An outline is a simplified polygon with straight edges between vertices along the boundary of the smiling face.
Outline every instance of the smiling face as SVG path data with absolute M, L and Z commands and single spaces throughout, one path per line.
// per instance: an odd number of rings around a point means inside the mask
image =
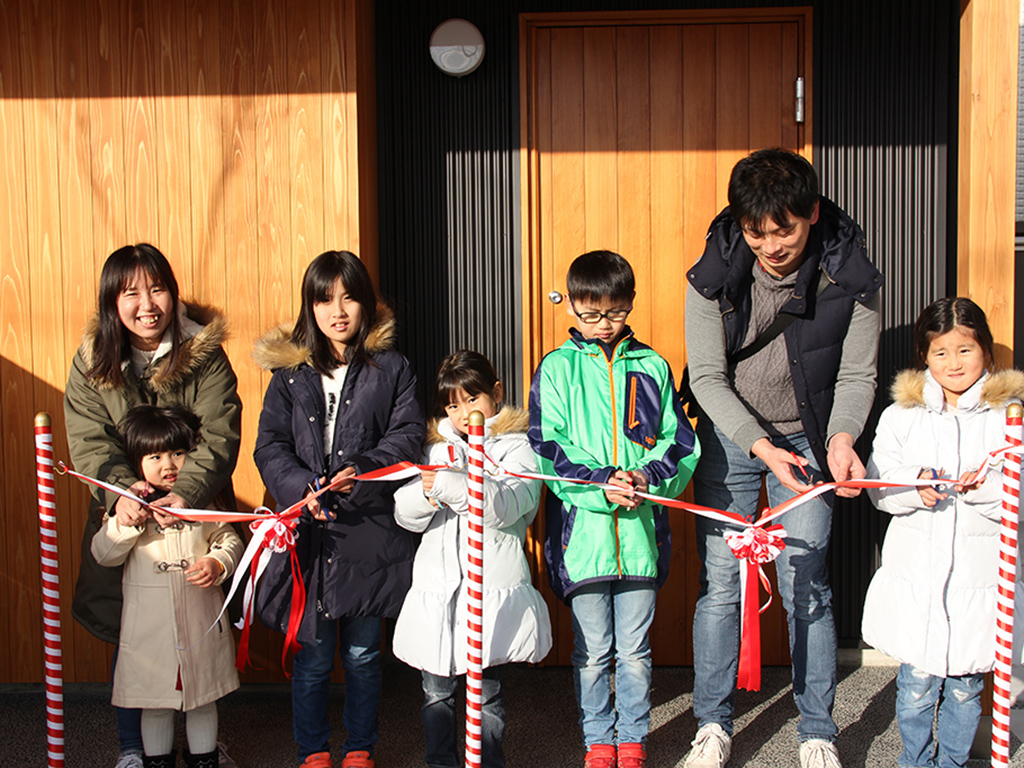
M 818 221 L 819 205 L 815 204 L 811 217 L 804 218 L 788 212 L 788 220 L 781 225 L 770 218 L 757 224 L 745 224 L 742 229 L 744 238 L 761 265 L 766 271 L 777 277 L 784 277 L 795 271 L 802 263 L 811 228 Z
M 177 479 L 181 469 L 186 460 L 187 453 L 183 450 L 177 449 L 144 455 L 141 462 L 142 472 L 145 480 L 157 490 L 170 491 Z
M 342 281 L 339 277 L 335 282 L 325 301 L 313 303 L 313 313 L 319 330 L 330 342 L 339 361 L 345 360 L 345 352 L 349 343 L 356 338 L 360 330 L 362 321 L 362 305 L 349 295 Z
M 453 393 L 453 399 L 445 408 L 445 413 L 455 428 L 463 435 L 468 434 L 469 422 L 469 416 L 474 411 L 480 411 L 485 419 L 496 415 L 503 398 L 503 388 L 501 383 L 497 382 L 490 394 L 482 393 L 471 395 L 461 388 L 456 389 Z
M 174 309 L 174 300 L 169 290 L 161 283 L 154 281 L 144 270 L 137 270 L 131 279 L 118 296 L 117 301 L 117 309 L 119 318 L 129 333 L 132 346 L 144 350 L 155 350 L 159 345 L 165 331 L 171 322 Z
M 986 354 L 971 330 L 957 326 L 948 332 L 934 337 L 930 343 L 926 359 L 926 364 L 933 377 L 941 386 L 947 403 L 953 406 L 957 405 L 959 397 L 981 377 L 986 365 Z

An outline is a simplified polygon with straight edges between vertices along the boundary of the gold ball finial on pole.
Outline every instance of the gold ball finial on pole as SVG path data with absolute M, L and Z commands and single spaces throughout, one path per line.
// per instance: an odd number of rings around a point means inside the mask
M 52 420 L 49 414 L 45 412 L 40 412 L 35 415 L 34 424 L 35 427 L 48 427 L 52 426 Z
M 472 411 L 469 416 L 469 424 L 472 426 L 483 426 L 485 422 L 485 418 L 483 414 L 479 411 Z
M 1006 415 L 1010 418 L 1020 418 L 1024 417 L 1024 406 L 1019 402 L 1013 402 L 1007 406 Z

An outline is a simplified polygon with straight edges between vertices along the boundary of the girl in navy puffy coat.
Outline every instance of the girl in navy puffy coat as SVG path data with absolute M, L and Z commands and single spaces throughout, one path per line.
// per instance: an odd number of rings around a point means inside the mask
M 378 736 L 378 707 L 381 685 L 381 617 L 396 617 L 410 584 L 415 539 L 393 520 L 393 482 L 357 482 L 349 478 L 402 461 L 416 461 L 425 432 L 424 417 L 416 396 L 416 379 L 405 357 L 391 349 L 395 330 L 392 312 L 378 300 L 365 266 L 350 252 L 325 252 L 310 263 L 303 278 L 301 312 L 293 329 L 277 328 L 259 340 L 254 355 L 258 363 L 274 373 L 264 399 L 254 457 L 266 487 L 282 508 L 303 498 L 310 489 L 341 479 L 337 489 L 308 504 L 296 529 L 298 554 L 307 593 L 305 611 L 297 638 L 303 648 L 295 655 L 293 675 L 293 730 L 302 766 L 331 767 L 327 702 L 335 649 L 339 645 L 346 678 L 344 717 L 347 739 L 341 748 L 342 768 L 373 768 L 373 752 Z M 257 598 L 260 618 L 267 626 L 286 632 L 293 584 L 287 554 L 273 556 Z

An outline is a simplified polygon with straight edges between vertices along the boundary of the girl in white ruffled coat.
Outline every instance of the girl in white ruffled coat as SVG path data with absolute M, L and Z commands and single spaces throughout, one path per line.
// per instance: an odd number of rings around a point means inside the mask
M 880 417 L 867 476 L 896 481 L 948 476 L 951 483 L 943 488 L 869 490 L 874 505 L 892 515 L 882 551 L 882 565 L 869 585 L 863 620 L 864 641 L 900 662 L 896 710 L 904 748 L 897 765 L 948 768 L 965 765 L 980 717 L 983 674 L 994 666 L 998 552 L 1001 510 L 1001 473 L 991 471 L 980 483 L 973 477 L 988 453 L 1004 445 L 1006 404 L 1024 395 L 1024 374 L 1014 371 L 991 373 L 993 342 L 983 310 L 967 298 L 944 298 L 932 304 L 919 316 L 914 329 L 914 345 L 920 369 L 901 372 L 892 388 L 894 401 Z M 937 745 L 932 734 L 938 704 Z
M 436 376 L 436 405 L 447 417 L 431 424 L 424 463 L 452 465 L 453 470 L 427 471 L 395 493 L 395 516 L 400 525 L 423 536 L 414 561 L 413 582 L 397 621 L 394 640 L 394 655 L 422 671 L 425 699 L 421 712 L 426 734 L 426 763 L 432 768 L 457 767 L 455 696 L 458 676 L 466 673 L 466 602 L 464 589 L 468 507 L 466 462 L 469 413 L 477 409 L 485 416 L 485 471 L 494 471 L 496 465 L 512 472 L 536 472 L 535 458 L 526 436 L 528 417 L 523 410 L 501 407 L 504 392 L 491 364 L 479 353 L 463 350 L 450 355 L 441 365 Z M 526 531 L 537 512 L 541 481 L 487 474 L 484 484 L 484 649 L 482 767 L 502 768 L 505 716 L 498 666 L 511 662 L 540 662 L 550 649 L 552 640 L 547 606 L 533 585 L 523 548 Z

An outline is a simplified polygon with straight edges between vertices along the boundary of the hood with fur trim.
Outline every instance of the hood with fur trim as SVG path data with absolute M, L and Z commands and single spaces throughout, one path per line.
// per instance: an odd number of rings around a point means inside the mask
M 266 333 L 255 341 L 252 356 L 257 365 L 263 370 L 295 369 L 304 364 L 312 365 L 310 350 L 291 342 L 292 324 L 281 324 Z M 374 325 L 367 337 L 366 352 L 371 355 L 393 349 L 397 330 L 393 310 L 382 302 L 378 302 L 376 308 L 377 317 Z
M 1024 372 L 1010 369 L 990 374 L 982 384 L 980 402 L 990 407 L 1002 407 L 1011 399 L 1024 400 Z M 903 370 L 896 377 L 890 390 L 894 403 L 905 408 L 926 406 L 925 391 L 927 379 L 926 370 Z
M 489 425 L 489 434 L 493 435 L 526 433 L 529 426 L 529 415 L 525 409 L 511 406 L 504 406 Z M 428 423 L 425 444 L 429 445 L 447 442 L 447 438 L 441 434 L 438 428 L 443 419 L 433 418 Z
M 192 376 L 218 351 L 228 335 L 226 318 L 219 309 L 184 300 L 179 300 L 184 309 L 184 316 L 199 328 L 196 333 L 182 342 L 181 354 L 173 367 L 169 365 L 169 361 L 166 357 L 158 359 L 155 364 L 155 371 L 149 382 L 153 390 L 158 393 L 170 391 Z M 87 323 L 79 351 L 86 370 L 92 368 L 94 347 L 99 321 L 98 315 L 93 315 Z M 98 389 L 113 389 L 114 385 L 109 381 L 97 379 L 93 382 Z

